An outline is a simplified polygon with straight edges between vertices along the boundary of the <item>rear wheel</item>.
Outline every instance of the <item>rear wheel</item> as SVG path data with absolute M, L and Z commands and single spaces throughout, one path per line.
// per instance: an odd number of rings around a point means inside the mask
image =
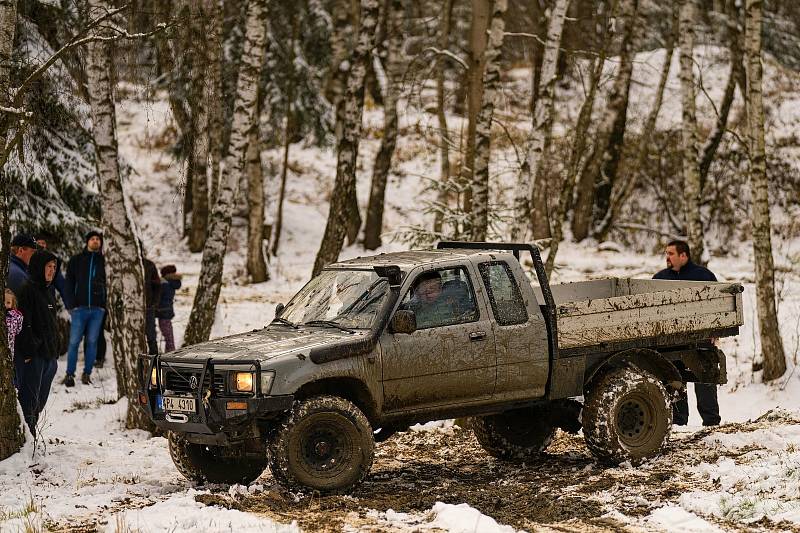
M 286 488 L 308 488 L 322 492 L 334 492 L 346 490 L 363 481 L 372 466 L 375 445 L 371 425 L 359 408 L 349 401 L 342 398 L 331 396 L 320 396 L 297 402 L 269 440 L 268 447 L 269 464 L 274 478 Z
M 668 440 L 672 424 L 672 410 L 667 392 L 663 384 L 654 376 L 646 371 L 630 368 L 614 369 L 601 378 L 589 393 L 583 411 L 583 429 L 587 445 L 594 455 L 601 459 L 613 462 L 631 461 L 635 463 L 661 452 Z
M 216 446 L 208 446 L 189 442 L 184 436 L 169 431 L 168 438 L 170 456 L 179 472 L 187 479 L 199 483 L 249 484 L 255 480 L 263 473 L 267 466 L 266 458 L 238 457 L 225 456 L 223 448 Z
M 512 410 L 499 414 L 473 418 L 472 423 L 473 431 L 479 443 L 491 455 L 502 460 L 523 460 L 535 457 L 541 453 L 551 442 L 555 433 L 555 429 L 549 417 L 542 411 L 535 408 L 525 408 Z

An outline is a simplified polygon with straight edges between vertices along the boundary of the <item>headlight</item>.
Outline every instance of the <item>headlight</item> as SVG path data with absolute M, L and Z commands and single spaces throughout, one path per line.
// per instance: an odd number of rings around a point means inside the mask
M 150 378 L 150 382 L 151 386 L 155 388 L 157 385 L 157 368 L 154 366 L 152 369 Z
M 275 373 L 271 371 L 262 371 L 260 377 L 260 391 L 262 395 L 269 395 L 271 387 L 274 381 Z
M 254 392 L 254 387 L 253 383 L 254 381 L 252 372 L 235 372 L 233 378 L 234 390 L 238 392 Z

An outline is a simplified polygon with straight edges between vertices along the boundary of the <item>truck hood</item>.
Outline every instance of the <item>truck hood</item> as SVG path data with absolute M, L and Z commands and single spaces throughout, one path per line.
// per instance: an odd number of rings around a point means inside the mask
M 208 359 L 241 360 L 253 360 L 266 361 L 286 355 L 303 355 L 308 357 L 311 349 L 336 343 L 346 339 L 353 340 L 361 338 L 369 332 L 362 331 L 352 334 L 334 329 L 325 329 L 317 327 L 303 327 L 295 329 L 277 325 L 253 331 L 216 339 L 186 347 L 164 354 L 164 358 L 168 360 L 178 359 L 204 361 Z

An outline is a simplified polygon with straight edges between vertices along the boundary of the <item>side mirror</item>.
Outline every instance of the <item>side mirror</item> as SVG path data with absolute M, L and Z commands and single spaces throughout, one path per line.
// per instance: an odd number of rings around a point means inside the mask
M 417 330 L 416 318 L 414 312 L 410 310 L 397 310 L 395 313 L 390 322 L 389 327 L 391 333 L 410 334 Z
M 278 303 L 276 306 L 275 311 L 275 316 L 278 317 L 280 316 L 285 307 L 286 306 L 282 303 Z

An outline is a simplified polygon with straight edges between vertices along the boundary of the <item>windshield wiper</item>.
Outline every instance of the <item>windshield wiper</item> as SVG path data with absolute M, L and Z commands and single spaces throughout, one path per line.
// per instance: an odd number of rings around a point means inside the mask
M 299 329 L 299 325 L 296 324 L 284 318 L 280 317 L 275 317 L 272 322 L 277 322 L 295 329 Z
M 322 326 L 326 326 L 331 327 L 350 333 L 356 333 L 356 331 L 352 329 L 346 327 L 334 321 L 330 320 L 314 320 L 303 323 L 303 325 Z

